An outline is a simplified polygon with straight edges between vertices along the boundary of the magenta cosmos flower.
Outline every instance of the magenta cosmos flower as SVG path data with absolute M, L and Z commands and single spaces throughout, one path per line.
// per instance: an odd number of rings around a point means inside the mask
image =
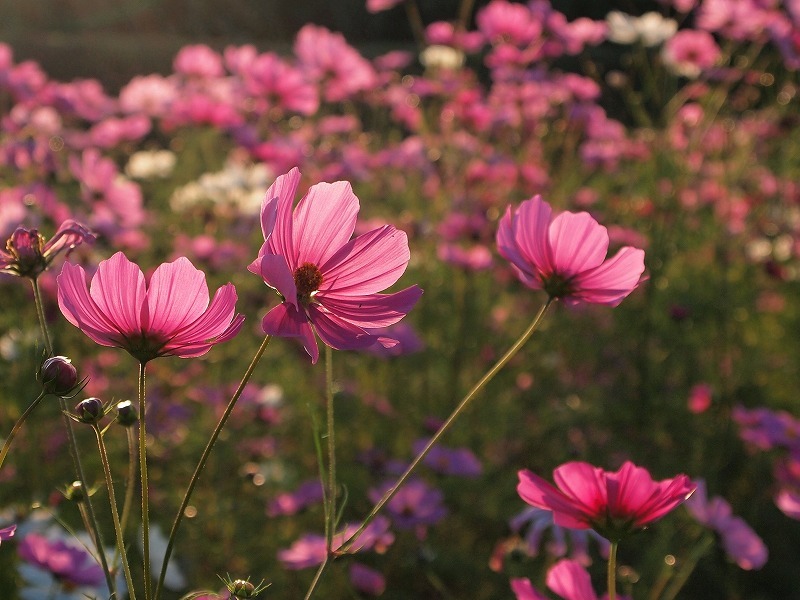
M 644 269 L 644 251 L 628 246 L 622 248 L 612 258 L 606 259 L 609 243 L 608 230 L 585 212 L 578 213 L 564 212 L 553 218 L 551 207 L 537 195 L 521 204 L 515 211 L 509 207 L 500 222 L 497 237 L 499 253 L 510 262 L 523 283 L 533 289 L 543 289 L 553 298 L 563 298 L 567 303 L 586 302 L 616 306 L 637 287 Z
M 608 472 L 584 462 L 568 462 L 555 469 L 554 478 L 557 488 L 528 470 L 520 470 L 517 490 L 521 498 L 532 506 L 552 511 L 555 523 L 559 526 L 578 529 L 592 528 L 611 541 L 618 541 L 628 533 L 642 528 L 665 515 L 689 497 L 696 487 L 686 475 L 681 474 L 672 479 L 654 482 L 647 470 L 627 461 L 617 472 Z
M 389 326 L 399 321 L 409 312 L 423 292 L 417 285 L 392 294 L 377 293 L 396 282 L 406 269 L 410 256 L 406 234 L 389 224 L 352 239 L 359 209 L 359 201 L 348 182 L 320 183 L 312 186 L 292 212 L 293 202 L 300 179 L 300 172 L 295 168 L 278 178 L 269 189 L 262 205 L 261 218 L 265 240 L 258 257 L 248 268 L 279 293 L 283 302 L 265 314 L 262 324 L 264 332 L 270 335 L 299 338 L 315 364 L 319 355 L 314 330 L 329 347 L 341 350 L 362 349 L 378 343 L 388 348 L 396 344 L 396 340 L 374 334 L 370 330 Z
M 101 262 L 87 292 L 85 272 L 82 267 L 66 263 L 58 279 L 58 303 L 65 318 L 99 345 L 123 348 L 143 364 L 156 357 L 171 355 L 187 358 L 204 355 L 213 345 L 235 337 L 244 321 L 244 316 L 235 314 L 236 293 L 233 285 L 229 283 L 219 288 L 209 304 L 209 293 L 204 273 L 197 270 L 186 257 L 157 266 L 147 286 L 142 270 L 119 252 L 109 259 Z

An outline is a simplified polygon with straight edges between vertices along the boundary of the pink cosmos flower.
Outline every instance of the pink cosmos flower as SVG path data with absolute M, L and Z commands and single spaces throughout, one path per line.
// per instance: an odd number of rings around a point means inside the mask
M 608 231 L 587 213 L 564 212 L 553 218 L 550 205 L 536 195 L 514 211 L 509 207 L 500 222 L 497 238 L 498 250 L 503 257 L 510 261 L 518 276 L 525 285 L 533 289 L 543 289 L 553 298 L 563 298 L 569 305 L 582 301 L 616 306 L 636 288 L 644 269 L 644 251 L 628 246 L 622 248 L 612 258 L 606 259 L 609 242 Z
M 388 224 L 350 240 L 355 229 L 359 203 L 348 182 L 320 183 L 312 186 L 292 213 L 292 205 L 300 179 L 300 171 L 295 168 L 279 177 L 269 189 L 262 205 L 261 220 L 265 240 L 258 257 L 248 268 L 281 294 L 282 302 L 265 315 L 262 322 L 263 331 L 270 335 L 300 338 L 313 363 L 317 362 L 319 354 L 314 332 L 330 347 L 342 350 L 367 348 L 377 342 L 388 348 L 396 344 L 396 340 L 370 333 L 366 330 L 389 326 L 401 320 L 411 309 L 423 292 L 417 285 L 392 294 L 376 293 L 396 282 L 405 270 L 410 257 L 406 234 Z
M 722 52 L 711 34 L 706 31 L 698 30 L 681 30 L 666 42 L 662 51 L 662 58 L 666 67 L 675 74 L 693 79 L 698 77 L 717 63 L 722 56 Z
M 584 462 L 568 462 L 555 469 L 554 476 L 557 488 L 528 470 L 520 470 L 517 490 L 522 499 L 532 506 L 552 511 L 555 523 L 563 527 L 582 529 L 592 528 L 611 541 L 617 541 L 628 533 L 642 528 L 665 515 L 689 497 L 697 486 L 685 475 L 681 474 L 672 479 L 654 482 L 647 470 L 627 461 L 617 472 L 608 472 Z
M 567 559 L 559 561 L 548 570 L 546 578 L 546 586 L 564 600 L 598 600 L 598 596 L 592 586 L 590 575 L 580 563 Z M 535 590 L 528 579 L 511 579 L 511 586 L 518 600 L 547 600 L 547 596 Z M 625 596 L 617 595 L 618 600 L 630 600 Z M 608 598 L 607 594 L 603 594 L 602 598 Z
M 185 256 L 156 268 L 148 284 L 140 268 L 119 252 L 109 259 L 101 262 L 87 292 L 85 273 L 82 267 L 66 263 L 58 279 L 58 303 L 65 318 L 99 345 L 123 348 L 143 364 L 156 357 L 172 355 L 184 358 L 202 356 L 215 344 L 232 339 L 243 325 L 244 315 L 235 315 L 236 290 L 230 283 L 218 289 L 210 303 L 205 277 Z

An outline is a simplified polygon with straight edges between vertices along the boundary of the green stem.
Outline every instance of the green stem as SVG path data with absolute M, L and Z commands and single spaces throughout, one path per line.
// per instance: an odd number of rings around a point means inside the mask
M 415 39 L 419 48 L 422 49 L 425 47 L 425 26 L 418 6 L 415 0 L 406 0 L 405 5 L 407 16 Z
M 335 446 L 334 429 L 334 407 L 332 355 L 331 347 L 325 345 L 326 371 L 326 420 L 328 464 L 327 495 L 326 499 L 328 506 L 326 513 L 326 545 L 327 553 L 331 554 L 333 537 L 336 526 L 336 517 L 337 513 L 336 504 L 337 489 L 336 478 Z
M 165 579 L 169 561 L 178 530 L 194 489 L 209 457 L 214 445 L 244 389 L 266 349 L 272 337 L 267 335 L 254 356 L 243 377 L 237 389 L 233 395 L 211 436 L 206 446 L 188 485 L 181 504 L 177 512 L 168 540 L 160 573 L 156 588 L 155 599 L 158 599 Z M 144 420 L 144 412 L 139 419 Z
M 107 487 L 112 517 L 116 535 L 117 550 L 121 558 L 122 566 L 128 589 L 130 600 L 135 600 L 135 593 L 124 543 L 124 535 L 119 516 L 110 466 L 101 430 L 97 425 L 93 425 L 96 436 Z
M 384 495 L 369 513 L 355 533 L 337 550 L 338 554 L 346 553 L 357 539 L 385 505 L 390 501 L 416 468 L 469 403 L 517 353 L 522 348 L 538 327 L 553 298 L 548 298 L 529 326 L 520 337 L 498 361 L 474 386 L 461 401 L 452 413 L 436 432 L 423 449 L 414 459 L 397 481 Z
M 715 537 L 710 532 L 704 536 L 691 552 L 689 556 L 683 563 L 673 579 L 668 589 L 662 597 L 662 600 L 674 600 L 687 581 L 689 577 L 696 567 L 700 559 L 705 555 L 715 542 Z
M 46 394 L 42 391 L 39 395 L 23 413 L 13 427 L 0 450 L 0 467 L 1 469 L 15 436 L 33 410 L 35 409 Z
M 327 565 L 330 554 L 326 554 L 326 555 L 315 574 L 310 586 L 303 600 L 310 600 L 311 597 Z
M 142 530 L 144 585 L 144 594 L 145 600 L 152 598 L 151 591 L 152 584 L 151 579 L 150 552 L 149 511 L 149 494 L 146 443 L 146 402 L 145 379 L 145 362 L 140 362 L 138 385 L 139 409 L 139 456 L 141 483 Z
M 126 481 L 126 489 L 121 520 L 121 529 L 124 536 L 129 518 L 134 496 L 136 472 L 138 464 L 137 458 L 136 435 L 132 427 L 127 427 L 126 430 L 128 443 L 129 459 L 129 464 L 128 473 Z
M 38 278 L 31 279 L 36 309 L 38 318 L 42 332 L 46 349 L 49 357 L 53 355 L 53 346 L 46 322 L 42 298 L 38 282 Z
M 616 600 L 616 570 L 618 541 L 611 541 L 608 563 L 607 583 L 608 585 L 608 600 Z

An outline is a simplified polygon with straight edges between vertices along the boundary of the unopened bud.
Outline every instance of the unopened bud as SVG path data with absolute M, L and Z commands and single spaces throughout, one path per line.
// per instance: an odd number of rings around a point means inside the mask
M 78 377 L 76 369 L 69 358 L 62 356 L 55 356 L 45 360 L 42 365 L 40 371 L 40 379 L 46 393 L 61 396 L 67 395 L 74 389 L 78 382 Z
M 81 422 L 89 424 L 96 424 L 102 419 L 105 413 L 102 401 L 95 397 L 90 397 L 77 404 L 75 408 L 76 415 Z
M 138 420 L 138 414 L 137 410 L 129 400 L 126 400 L 118 403 L 116 407 L 117 413 L 117 421 L 121 426 L 129 427 L 135 424 Z
M 85 490 L 81 481 L 75 480 L 69 487 L 68 486 L 64 492 L 66 498 L 74 502 L 79 503 L 85 500 L 86 496 Z
M 256 588 L 254 584 L 247 580 L 237 579 L 230 584 L 230 592 L 235 597 L 244 599 L 251 598 L 255 594 Z

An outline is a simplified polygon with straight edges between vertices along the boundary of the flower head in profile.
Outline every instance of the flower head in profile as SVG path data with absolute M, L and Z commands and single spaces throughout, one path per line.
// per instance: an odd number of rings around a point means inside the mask
M 210 303 L 208 289 L 204 273 L 195 268 L 187 258 L 182 257 L 173 262 L 163 264 L 156 268 L 148 284 L 140 268 L 119 252 L 109 259 L 101 262 L 88 290 L 83 267 L 66 263 L 58 279 L 58 303 L 65 318 L 99 345 L 123 348 L 143 364 L 156 357 L 172 355 L 184 358 L 202 356 L 214 345 L 237 335 L 245 316 L 235 314 L 236 290 L 230 282 L 218 289 Z
M 525 285 L 533 289 L 543 289 L 552 298 L 562 298 L 568 303 L 586 302 L 616 306 L 637 287 L 644 269 L 644 251 L 628 246 L 622 247 L 612 258 L 606 258 L 609 244 L 608 231 L 586 212 L 564 212 L 553 218 L 550 205 L 537 195 L 514 210 L 509 207 L 500 222 L 497 237 L 498 252 L 510 262 L 518 276 Z
M 697 486 L 684 474 L 658 482 L 654 481 L 647 470 L 626 461 L 618 471 L 610 472 L 583 462 L 568 462 L 555 469 L 554 476 L 556 487 L 528 470 L 520 470 L 517 490 L 521 498 L 532 506 L 552 511 L 555 523 L 563 527 L 582 529 L 591 528 L 613 542 L 661 518 L 687 499 Z
M 296 168 L 279 177 L 269 189 L 262 205 L 261 218 L 265 240 L 258 257 L 248 268 L 279 293 L 283 302 L 267 313 L 262 322 L 263 331 L 270 335 L 299 338 L 315 364 L 319 354 L 314 332 L 330 347 L 341 350 L 364 349 L 378 343 L 389 348 L 397 341 L 368 331 L 392 325 L 401 320 L 411 309 L 423 292 L 417 285 L 392 294 L 377 293 L 396 282 L 406 269 L 410 256 L 406 234 L 388 224 L 352 239 L 360 203 L 347 182 L 321 183 L 312 186 L 293 211 L 293 204 L 301 173 Z
M 18 227 L 7 241 L 5 249 L 0 249 L 0 272 L 33 279 L 37 278 L 52 262 L 56 256 L 62 252 L 68 252 L 83 243 L 94 243 L 95 235 L 77 221 L 68 220 L 63 222 L 52 238 L 47 241 L 35 228 L 29 229 Z

